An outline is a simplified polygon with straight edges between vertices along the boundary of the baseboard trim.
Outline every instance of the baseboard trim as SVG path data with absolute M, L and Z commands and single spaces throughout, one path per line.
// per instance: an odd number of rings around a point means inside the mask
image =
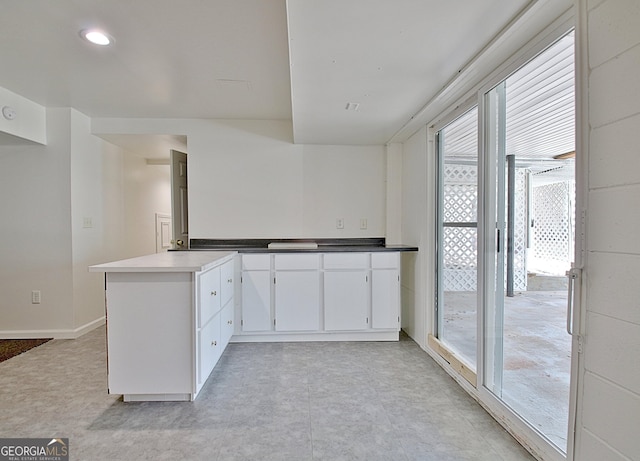
M 0 339 L 24 339 L 43 338 L 66 339 L 75 339 L 105 324 L 106 320 L 105 315 L 99 318 L 77 328 L 65 330 L 61 329 L 26 330 L 18 330 L 0 331 Z

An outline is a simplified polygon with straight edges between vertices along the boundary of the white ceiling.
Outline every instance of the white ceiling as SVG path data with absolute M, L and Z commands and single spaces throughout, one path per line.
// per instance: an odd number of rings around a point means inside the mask
M 91 117 L 139 117 L 293 120 L 294 142 L 328 144 L 385 144 L 523 8 L 536 1 L 526 0 L 187 0 L 0 0 L 0 86 L 48 107 L 73 107 Z M 80 40 L 79 30 L 94 26 L 105 28 L 115 39 L 115 45 L 101 49 Z M 344 110 L 348 102 L 360 103 L 357 111 Z

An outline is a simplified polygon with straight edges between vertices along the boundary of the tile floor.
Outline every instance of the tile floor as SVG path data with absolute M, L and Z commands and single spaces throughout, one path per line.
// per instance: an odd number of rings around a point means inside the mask
M 424 461 L 435 460 L 514 461 L 534 459 L 412 341 L 405 337 L 398 343 L 302 343 L 230 344 L 196 401 L 183 403 L 123 403 L 119 396 L 106 394 L 105 328 L 99 328 L 76 340 L 55 340 L 0 364 L 0 437 L 69 437 L 71 460 L 247 460 L 300 461 L 309 460 Z

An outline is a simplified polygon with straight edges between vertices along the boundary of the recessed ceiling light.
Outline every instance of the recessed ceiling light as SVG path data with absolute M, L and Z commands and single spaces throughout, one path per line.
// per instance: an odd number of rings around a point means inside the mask
M 354 103 L 350 102 L 346 104 L 345 109 L 347 110 L 358 111 L 360 103 Z
M 104 46 L 111 44 L 114 39 L 104 32 L 96 29 L 87 29 L 81 31 L 80 34 L 81 37 L 94 44 Z

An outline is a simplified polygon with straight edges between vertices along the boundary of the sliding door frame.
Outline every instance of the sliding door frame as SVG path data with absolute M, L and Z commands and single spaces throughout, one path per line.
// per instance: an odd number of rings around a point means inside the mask
M 579 377 L 577 364 L 579 360 L 577 341 L 574 336 L 572 354 L 567 451 L 566 456 L 542 436 L 527 422 L 496 397 L 485 385 L 485 355 L 484 326 L 487 320 L 484 305 L 494 296 L 487 284 L 492 278 L 494 262 L 485 255 L 494 255 L 496 247 L 496 223 L 487 223 L 486 210 L 496 206 L 488 202 L 496 197 L 487 198 L 486 189 L 495 189 L 495 175 L 486 177 L 487 169 L 496 167 L 487 163 L 487 141 L 484 127 L 487 120 L 487 103 L 485 95 L 525 64 L 572 30 L 574 26 L 574 12 L 570 10 L 552 24 L 478 85 L 474 91 L 448 113 L 429 126 L 428 130 L 433 140 L 438 131 L 474 106 L 478 105 L 478 170 L 479 174 L 478 193 L 478 278 L 477 291 L 479 302 L 477 313 L 477 356 L 476 365 L 477 383 L 474 387 L 464 380 L 462 373 L 441 354 L 433 344 L 429 344 L 430 349 L 444 359 L 437 359 L 446 371 L 490 413 L 523 445 L 546 460 L 557 461 L 573 460 L 576 397 Z M 580 325 L 580 284 L 576 282 L 576 290 L 574 294 L 573 325 Z M 576 185 L 584 184 L 585 178 L 584 159 L 576 158 Z M 576 124 L 579 116 L 579 54 L 576 50 L 576 83 L 578 96 L 576 100 Z M 578 225 L 579 215 L 576 220 L 576 264 L 583 258 L 578 254 L 583 244 Z M 576 198 L 578 206 L 585 201 L 583 188 L 576 187 Z M 437 334 L 436 321 L 429 337 Z M 580 140 L 576 138 L 576 148 L 580 147 Z M 576 45 L 580 38 L 576 33 Z

